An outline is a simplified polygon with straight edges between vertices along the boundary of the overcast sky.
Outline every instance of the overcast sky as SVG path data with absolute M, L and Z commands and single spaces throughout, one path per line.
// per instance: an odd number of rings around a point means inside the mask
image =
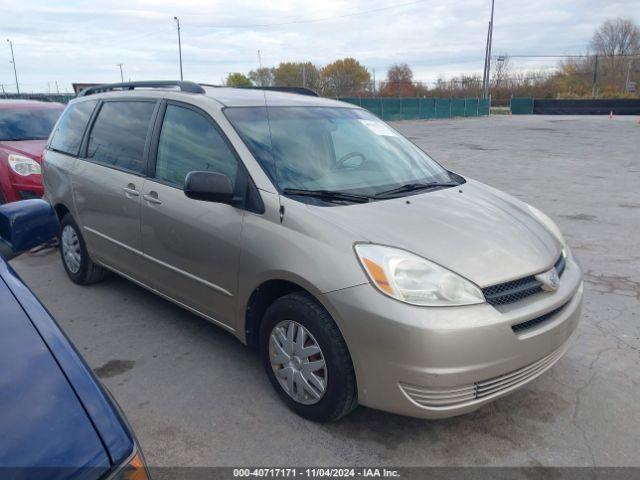
M 465 72 L 482 72 L 485 39 L 491 0 L 354 0 L 280 1 L 114 0 L 109 2 L 0 0 L 0 81 L 7 91 L 16 91 L 7 37 L 13 41 L 20 86 L 23 91 L 55 91 L 56 80 L 61 91 L 70 91 L 72 82 L 113 82 L 121 80 L 117 63 L 123 63 L 125 80 L 172 79 L 179 77 L 175 14 L 181 19 L 184 69 L 185 78 L 206 83 L 220 83 L 229 72 L 238 71 L 245 73 L 258 66 L 257 50 L 261 51 L 263 66 L 277 65 L 281 61 L 311 61 L 320 66 L 335 59 L 348 56 L 355 57 L 371 71 L 375 68 L 377 80 L 384 78 L 388 66 L 397 62 L 408 62 L 418 80 L 431 81 Z M 560 54 L 584 52 L 594 31 L 605 19 L 620 16 L 629 17 L 640 23 L 640 0 L 496 0 L 493 54 Z M 537 68 L 554 66 L 556 60 L 514 59 L 515 68 Z

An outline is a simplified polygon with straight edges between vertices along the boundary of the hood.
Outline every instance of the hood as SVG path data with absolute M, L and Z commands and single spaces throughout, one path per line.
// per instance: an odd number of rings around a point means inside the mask
M 12 141 L 0 141 L 0 149 L 3 149 L 10 153 L 15 153 L 27 156 L 39 162 L 41 162 L 44 149 L 47 143 L 46 139 L 42 140 L 34 140 Z
M 0 433 L 0 467 L 34 467 L 47 468 L 47 479 L 70 478 L 97 478 L 109 469 L 109 459 L 100 439 L 76 394 L 44 341 L 4 281 L 0 276 L 0 365 L 4 366 L 0 380 Z
M 372 242 L 405 249 L 432 261 L 465 277 L 481 287 L 485 287 L 537 273 L 551 266 L 561 252 L 561 244 L 546 228 L 529 213 L 524 203 L 475 181 L 469 181 L 459 187 L 442 189 L 404 197 L 363 204 L 335 207 L 309 207 L 312 211 L 344 229 L 363 237 Z

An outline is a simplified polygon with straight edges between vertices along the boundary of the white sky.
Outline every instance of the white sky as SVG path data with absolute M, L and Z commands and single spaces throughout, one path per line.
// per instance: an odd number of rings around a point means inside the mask
M 482 72 L 486 31 L 490 10 L 490 0 L 357 0 L 281 1 L 115 0 L 109 2 L 91 1 L 30 1 L 0 0 L 0 82 L 7 91 L 16 91 L 7 37 L 13 42 L 21 91 L 55 91 L 57 81 L 60 91 L 70 91 L 72 82 L 120 82 L 118 63 L 123 63 L 125 80 L 174 79 L 179 77 L 175 14 L 181 19 L 185 79 L 219 84 L 230 71 L 246 72 L 257 67 L 257 50 L 261 51 L 263 66 L 273 66 L 282 61 L 311 61 L 320 66 L 333 60 L 347 56 L 355 57 L 371 71 L 375 68 L 377 80 L 383 79 L 390 64 L 406 61 L 413 68 L 416 80 L 431 81 L 465 72 Z M 560 54 L 584 52 L 594 31 L 606 18 L 629 17 L 640 23 L 640 0 L 497 0 L 495 17 L 493 54 Z M 551 67 L 557 62 L 553 59 L 514 61 L 515 68 Z

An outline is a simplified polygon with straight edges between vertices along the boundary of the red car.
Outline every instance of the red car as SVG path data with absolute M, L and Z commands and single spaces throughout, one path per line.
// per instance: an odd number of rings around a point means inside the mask
M 41 197 L 43 193 L 43 189 L 41 177 L 41 164 L 43 151 L 50 133 L 60 115 L 64 109 L 64 105 L 57 103 L 23 100 L 0 100 L 0 204 L 25 199 Z

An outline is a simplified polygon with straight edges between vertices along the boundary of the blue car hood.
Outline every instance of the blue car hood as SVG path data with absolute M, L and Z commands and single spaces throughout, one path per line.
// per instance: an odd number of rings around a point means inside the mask
M 110 468 L 109 456 L 86 411 L 64 373 L 23 308 L 0 275 L 0 382 L 0 469 L 6 472 L 14 468 L 29 467 L 30 474 L 21 469 L 19 478 L 97 478 Z

